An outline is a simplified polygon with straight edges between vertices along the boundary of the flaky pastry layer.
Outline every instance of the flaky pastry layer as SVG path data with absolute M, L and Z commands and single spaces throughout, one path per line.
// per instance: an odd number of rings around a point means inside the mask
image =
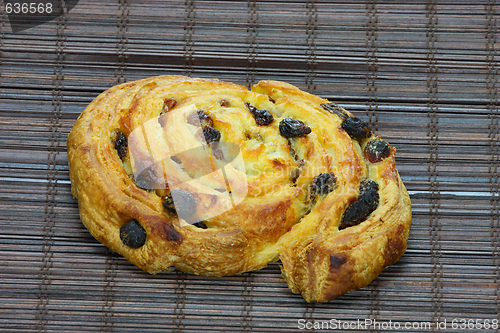
M 326 100 L 302 91 L 292 85 L 275 81 L 261 81 L 249 91 L 246 87 L 221 81 L 174 76 L 159 76 L 115 86 L 102 93 L 82 112 L 69 136 L 67 143 L 72 193 L 77 198 L 82 222 L 97 240 L 141 269 L 153 274 L 175 267 L 179 270 L 205 276 L 225 276 L 259 269 L 274 261 L 281 261 L 283 276 L 293 293 L 301 293 L 307 302 L 327 302 L 347 292 L 367 285 L 405 252 L 411 221 L 411 207 L 409 197 L 395 167 L 395 148 L 387 146 L 382 158 L 366 157 L 367 145 L 378 138 L 370 132 L 366 138 L 354 138 L 343 127 L 343 121 L 353 115 Z M 360 198 L 361 182 L 372 179 L 378 186 L 376 208 L 362 221 L 346 228 L 341 226 L 346 210 Z M 178 210 L 169 210 L 165 200 L 174 189 L 189 192 L 195 202 L 194 213 L 187 219 Z M 146 233 L 144 243 L 131 243 L 123 239 L 124 225 L 136 220 Z M 139 180 L 139 170 L 150 166 L 164 183 L 146 189 Z M 288 134 L 285 119 L 299 120 L 311 131 Z M 232 155 L 229 149 L 208 145 L 216 142 L 234 145 L 239 150 Z M 314 193 L 321 176 L 330 182 L 323 192 Z M 129 142 L 125 149 L 117 145 L 117 133 Z M 239 156 L 232 161 L 223 160 L 230 155 Z M 269 111 L 257 115 L 254 109 Z M 198 116 L 201 123 L 192 123 Z M 200 228 L 199 220 L 207 228 Z

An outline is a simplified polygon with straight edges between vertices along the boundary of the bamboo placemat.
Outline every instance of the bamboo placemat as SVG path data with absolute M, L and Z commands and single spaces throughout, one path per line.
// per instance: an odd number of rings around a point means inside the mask
M 499 332 L 500 286 L 499 112 L 498 21 L 499 5 L 494 0 L 364 1 L 167 1 L 123 0 L 113 1 L 81 0 L 71 11 L 50 22 L 13 34 L 3 5 L 0 14 L 0 326 L 1 332 L 286 332 L 331 330 L 359 332 L 402 331 L 432 332 L 485 331 Z M 114 84 L 161 74 L 179 74 L 220 79 L 248 85 L 262 79 L 282 80 L 336 102 L 368 122 L 373 130 L 397 148 L 397 166 L 412 198 L 413 222 L 407 253 L 370 285 L 326 304 L 311 305 L 289 291 L 275 263 L 259 271 L 223 278 L 205 278 L 173 271 L 154 276 L 144 273 L 94 240 L 80 222 L 76 200 L 71 197 L 66 154 L 66 138 L 78 115 L 98 94 Z

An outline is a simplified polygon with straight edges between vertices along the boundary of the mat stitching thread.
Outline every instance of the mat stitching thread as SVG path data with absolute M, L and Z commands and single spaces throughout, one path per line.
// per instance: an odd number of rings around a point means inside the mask
M 246 79 L 249 89 L 255 82 L 255 75 L 257 62 L 258 50 L 257 38 L 258 36 L 258 14 L 257 1 L 253 0 L 253 1 L 248 0 L 247 4 L 248 12 L 249 17 L 247 23 L 247 34 L 246 41 L 248 45 L 247 50 L 247 70 Z
M 305 83 L 309 92 L 313 94 L 316 89 L 316 84 L 314 83 L 314 79 L 316 75 L 316 69 L 317 65 L 316 60 L 317 59 L 316 54 L 317 47 L 316 46 L 316 40 L 318 28 L 318 14 L 316 4 L 316 0 L 308 0 L 306 6 L 308 19 L 307 23 L 306 36 L 306 43 L 307 47 L 306 54 L 307 70 L 306 74 Z
M 184 29 L 184 41 L 185 41 L 183 58 L 185 62 L 184 65 L 184 75 L 191 76 L 193 71 L 194 61 L 194 42 L 193 38 L 195 26 L 195 20 L 196 16 L 194 0 L 186 0 L 185 3 L 186 8 L 185 9 L 186 13 Z
M 251 330 L 250 323 L 252 319 L 251 315 L 253 302 L 253 296 L 252 298 L 253 290 L 253 275 L 250 273 L 245 273 L 244 276 L 243 287 L 244 287 L 242 292 L 243 302 L 242 318 L 241 327 L 243 332 L 250 332 Z
M 499 121 L 498 98 L 498 65 L 496 61 L 496 49 L 495 51 L 497 29 L 494 8 L 495 4 L 495 0 L 488 0 L 486 7 L 487 30 L 486 33 L 486 52 L 487 74 L 486 83 L 488 103 L 487 107 L 489 111 L 488 117 L 490 120 L 488 138 L 488 171 L 490 175 L 490 189 L 492 197 L 491 202 L 491 226 L 492 252 L 494 271 L 493 279 L 496 286 L 495 291 L 495 314 L 500 321 L 500 282 L 499 278 L 500 272 L 500 201 L 499 193 L 500 191 L 499 176 L 500 153 L 499 140 Z M 500 332 L 497 327 L 496 332 Z
M 378 100 L 376 82 L 378 70 L 378 60 L 377 53 L 378 49 L 376 44 L 378 37 L 378 25 L 377 0 L 370 0 L 366 5 L 368 19 L 367 22 L 366 38 L 365 42 L 367 65 L 366 81 L 367 87 L 368 107 L 366 111 L 368 118 L 368 124 L 371 129 L 375 131 L 378 130 Z M 376 278 L 370 285 L 370 318 L 376 321 L 379 317 L 380 305 L 378 281 Z M 370 329 L 370 332 L 380 332 L 380 329 L 375 326 Z
M 117 273 L 117 261 L 116 254 L 110 250 L 106 248 L 106 259 L 105 264 L 106 268 L 105 271 L 104 288 L 103 292 L 104 296 L 101 318 L 101 331 L 106 332 L 113 332 L 113 322 L 114 310 L 113 312 L 114 304 L 114 299 L 115 293 L 114 288 L 115 284 L 115 280 Z
M 316 75 L 316 41 L 318 25 L 318 14 L 315 0 L 311 0 L 306 3 L 308 17 L 306 35 L 306 39 L 307 49 L 306 54 L 307 70 L 305 82 L 307 86 L 307 90 L 311 93 L 314 93 L 316 86 L 314 79 Z M 307 303 L 304 307 L 304 319 L 308 322 L 314 322 L 315 303 Z M 314 326 L 310 331 L 315 332 Z
M 193 37 L 195 26 L 196 13 L 194 0 L 185 0 L 185 11 L 186 13 L 184 29 L 184 41 L 185 41 L 183 58 L 185 62 L 184 65 L 184 71 L 183 75 L 190 76 L 192 75 L 194 63 L 194 42 Z M 185 317 L 186 293 L 186 288 L 187 284 L 186 279 L 186 273 L 180 272 L 177 273 L 177 282 L 174 291 L 176 296 L 175 299 L 175 306 L 173 315 L 174 332 L 182 332 L 185 327 L 184 321 Z
M 369 118 L 368 124 L 372 130 L 377 131 L 378 129 L 378 101 L 376 81 L 378 74 L 378 59 L 377 54 L 378 48 L 376 44 L 378 37 L 378 21 L 377 4 L 376 0 L 369 0 L 366 6 L 368 11 L 367 15 L 368 17 L 368 28 L 366 32 L 366 45 L 367 73 L 366 77 L 368 101 L 368 108 L 366 112 Z
M 128 31 L 129 15 L 128 0 L 118 0 L 119 5 L 118 10 L 120 14 L 118 17 L 117 27 L 118 29 L 117 34 L 117 38 L 116 53 L 118 58 L 117 63 L 117 67 L 115 71 L 115 80 L 116 84 L 118 84 L 126 82 L 125 73 L 126 68 L 128 44 L 127 31 Z
M 49 298 L 49 291 L 51 283 L 51 270 L 53 266 L 53 253 L 52 251 L 56 213 L 55 208 L 57 204 L 55 199 L 57 194 L 57 180 L 58 172 L 56 167 L 61 135 L 60 129 L 61 107 L 63 96 L 63 84 L 64 76 L 62 72 L 64 65 L 65 58 L 66 36 L 63 34 L 66 27 L 67 14 L 63 13 L 57 19 L 56 32 L 57 36 L 55 49 L 56 57 L 54 66 L 53 87 L 52 94 L 53 98 L 52 102 L 53 108 L 51 121 L 49 127 L 49 131 L 50 135 L 48 139 L 49 143 L 48 152 L 47 173 L 46 201 L 42 245 L 42 254 L 43 252 L 42 265 L 38 277 L 40 281 L 39 290 L 36 319 L 36 330 L 39 332 L 46 332 Z
M 0 66 L 2 66 L 3 60 L 3 51 L 5 34 L 4 33 L 6 18 L 6 14 L 4 8 L 4 6 L 0 6 L 0 12 L 1 10 L 0 17 L 1 21 L 0 28 Z M 2 77 L 2 72 L 0 69 L 0 85 L 1 87 Z
M 307 323 L 314 323 L 314 317 L 315 307 L 315 303 L 306 303 L 304 306 L 304 313 L 303 317 Z M 307 330 L 309 332 L 315 332 L 315 330 L 314 325 L 312 328 Z
M 374 322 L 378 320 L 380 312 L 380 301 L 379 294 L 378 279 L 375 279 L 370 285 L 370 318 L 374 320 Z M 370 327 L 370 332 L 380 332 L 380 326 L 378 326 L 378 328 L 375 324 L 371 329 Z
M 428 128 L 428 138 L 429 152 L 428 165 L 430 193 L 431 193 L 429 213 L 430 217 L 431 272 L 432 291 L 431 304 L 433 316 L 431 322 L 441 321 L 442 315 L 442 295 L 443 285 L 442 278 L 443 276 L 441 258 L 441 241 L 439 217 L 438 213 L 440 208 L 440 195 L 437 164 L 438 164 L 438 154 L 439 122 L 437 102 L 438 102 L 438 71 L 436 55 L 436 50 L 438 19 L 436 5 L 436 0 L 429 0 L 426 6 L 427 11 L 426 15 L 428 19 L 427 28 L 427 59 L 428 63 L 427 92 L 427 106 L 429 110 L 428 115 L 429 119 Z M 440 328 L 432 326 L 432 332 L 436 330 L 440 331 Z
M 184 41 L 185 41 L 183 57 L 185 61 L 184 66 L 184 71 L 183 75 L 190 76 L 192 75 L 194 63 L 194 42 L 193 38 L 195 23 L 195 5 L 194 0 L 185 0 L 185 9 L 186 13 L 184 29 Z M 174 315 L 173 322 L 175 326 L 174 332 L 182 332 L 185 326 L 183 322 L 185 315 L 186 285 L 186 274 L 178 271 L 177 282 L 175 292 L 176 297 L 175 300 L 176 305 L 174 311 Z
M 175 299 L 175 304 L 173 322 L 175 327 L 174 332 L 179 333 L 183 332 L 185 326 L 184 322 L 185 316 L 186 292 L 186 285 L 187 287 L 186 278 L 186 273 L 178 272 L 177 277 L 177 283 L 174 291 L 176 296 Z
M 112 251 L 106 248 L 105 273 L 103 292 L 103 301 L 101 317 L 101 331 L 106 332 L 113 332 L 113 327 L 115 287 L 115 279 L 117 275 L 117 266 L 118 266 L 116 254 Z M 126 52 L 128 48 L 127 44 L 128 40 L 126 32 L 128 31 L 129 13 L 128 0 L 118 0 L 118 13 L 119 11 L 117 26 L 117 42 L 116 47 L 117 61 L 115 73 L 115 84 L 120 84 L 127 81 L 125 74 L 127 58 Z

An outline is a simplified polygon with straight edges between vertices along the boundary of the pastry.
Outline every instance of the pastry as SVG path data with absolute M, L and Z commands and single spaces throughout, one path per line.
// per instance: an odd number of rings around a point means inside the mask
M 367 285 L 405 252 L 411 221 L 411 209 L 409 197 L 395 167 L 395 148 L 373 134 L 362 120 L 327 100 L 302 91 L 292 85 L 275 81 L 261 81 L 249 91 L 246 87 L 216 80 L 190 78 L 181 76 L 159 76 L 115 86 L 102 93 L 82 112 L 69 135 L 67 143 L 72 194 L 77 198 L 82 222 L 97 240 L 141 269 L 153 274 L 175 267 L 179 270 L 205 276 L 226 276 L 259 269 L 274 261 L 281 261 L 282 275 L 294 293 L 301 293 L 307 302 L 324 302 L 332 300 L 347 292 Z

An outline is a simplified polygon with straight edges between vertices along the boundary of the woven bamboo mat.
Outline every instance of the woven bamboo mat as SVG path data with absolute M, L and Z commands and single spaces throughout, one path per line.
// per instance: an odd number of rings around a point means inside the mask
M 363 1 L 239 1 L 81 0 L 70 12 L 50 22 L 16 34 L 12 32 L 3 6 L 0 16 L 0 332 L 290 332 L 331 330 L 359 332 L 402 331 L 430 332 L 487 331 L 499 332 L 500 309 L 499 88 L 499 5 L 495 0 Z M 412 198 L 413 222 L 407 253 L 370 285 L 324 305 L 309 305 L 288 290 L 276 263 L 256 272 L 223 278 L 205 278 L 173 271 L 153 276 L 143 272 L 109 251 L 92 238 L 79 220 L 77 201 L 71 197 L 65 141 L 79 113 L 102 91 L 115 84 L 161 74 L 179 74 L 220 79 L 248 85 L 262 79 L 283 80 L 338 103 L 368 122 L 373 129 L 398 149 L 397 166 Z

